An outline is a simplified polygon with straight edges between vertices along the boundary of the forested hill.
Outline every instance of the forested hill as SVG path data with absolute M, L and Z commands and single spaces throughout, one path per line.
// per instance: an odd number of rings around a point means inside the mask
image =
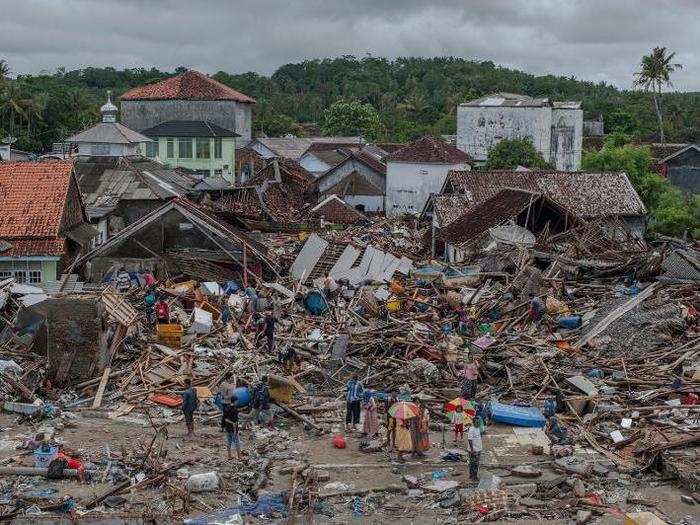
M 538 76 L 498 66 L 491 62 L 480 62 L 454 58 L 402 58 L 396 59 L 343 57 L 334 59 L 312 60 L 281 66 L 270 78 L 254 73 L 236 74 L 217 72 L 215 78 L 257 99 L 254 117 L 254 134 L 265 133 L 271 136 L 287 133 L 318 132 L 314 125 L 321 122 L 324 109 L 339 99 L 359 100 L 372 105 L 379 114 L 386 140 L 404 141 L 422 133 L 455 133 L 455 109 L 459 103 L 495 91 L 506 91 L 561 100 L 582 100 L 586 119 L 603 115 L 607 131 L 622 131 L 645 140 L 657 138 L 656 120 L 650 96 L 642 92 L 621 90 L 606 84 L 581 81 L 572 77 Z M 161 79 L 173 73 L 142 69 L 87 68 L 73 71 L 58 70 L 55 74 L 21 76 L 0 86 L 0 132 L 21 137 L 17 147 L 33 150 L 45 149 L 68 134 L 83 128 L 99 118 L 98 110 L 109 88 L 117 96 L 128 88 Z M 665 93 L 661 102 L 668 142 L 698 141 L 700 122 L 700 93 Z M 25 105 L 24 116 L 12 109 Z

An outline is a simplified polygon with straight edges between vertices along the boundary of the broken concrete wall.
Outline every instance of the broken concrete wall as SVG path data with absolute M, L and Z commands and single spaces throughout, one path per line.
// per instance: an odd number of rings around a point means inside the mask
M 45 318 L 45 330 L 40 331 L 33 346 L 33 351 L 48 358 L 47 376 L 59 385 L 79 379 L 89 379 L 100 366 L 100 361 L 104 362 L 106 346 L 100 344 L 105 328 L 103 310 L 99 298 L 72 296 L 48 299 L 31 307 L 28 310 Z

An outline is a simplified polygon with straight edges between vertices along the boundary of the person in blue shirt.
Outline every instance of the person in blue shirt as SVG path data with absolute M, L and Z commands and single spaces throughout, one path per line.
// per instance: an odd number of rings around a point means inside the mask
M 348 380 L 346 391 L 346 429 L 347 431 L 350 424 L 353 431 L 357 430 L 357 425 L 359 424 L 361 407 L 361 401 L 363 390 L 363 386 L 358 377 L 358 373 L 354 373 L 349 381 Z
M 182 395 L 182 411 L 184 415 L 185 422 L 187 429 L 187 438 L 194 436 L 194 413 L 198 407 L 198 399 L 196 390 L 192 385 L 191 379 L 188 379 L 186 383 L 187 388 Z

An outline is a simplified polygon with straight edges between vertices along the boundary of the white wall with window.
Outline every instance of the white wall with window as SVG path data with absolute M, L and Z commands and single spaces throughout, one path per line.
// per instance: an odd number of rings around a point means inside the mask
M 17 283 L 37 284 L 42 281 L 42 265 L 41 261 L 27 261 L 19 260 L 17 261 L 0 261 L 0 279 L 4 279 L 14 277 Z

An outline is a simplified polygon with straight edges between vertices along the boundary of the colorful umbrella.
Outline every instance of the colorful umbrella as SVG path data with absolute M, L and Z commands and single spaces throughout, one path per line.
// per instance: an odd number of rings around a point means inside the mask
M 475 408 L 472 402 L 468 400 L 461 397 L 457 397 L 451 401 L 446 404 L 445 409 L 447 412 L 451 412 L 455 410 L 457 406 L 461 406 L 464 412 L 471 417 L 475 416 L 476 412 Z
M 389 409 L 389 415 L 396 419 L 404 420 L 416 417 L 421 413 L 417 405 L 410 402 L 400 401 L 392 405 Z

